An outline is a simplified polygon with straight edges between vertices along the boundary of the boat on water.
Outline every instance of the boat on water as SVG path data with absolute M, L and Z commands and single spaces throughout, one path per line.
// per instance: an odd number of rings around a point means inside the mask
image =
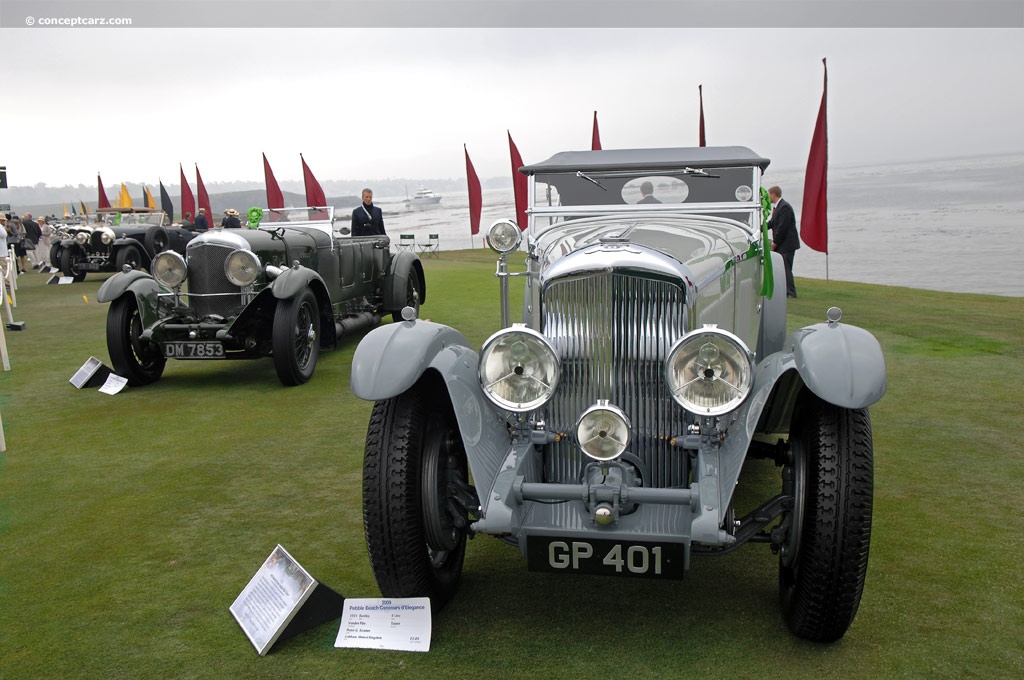
M 404 203 L 407 208 L 415 208 L 433 206 L 439 204 L 443 196 L 422 186 L 421 185 L 411 197 L 407 195 Z

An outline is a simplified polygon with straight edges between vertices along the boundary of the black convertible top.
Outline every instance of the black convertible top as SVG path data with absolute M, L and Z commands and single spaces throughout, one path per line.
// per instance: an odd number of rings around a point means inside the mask
M 569 151 L 557 153 L 546 161 L 522 167 L 518 171 L 527 175 L 540 173 L 559 172 L 629 170 L 662 170 L 679 169 L 689 166 L 703 168 L 747 166 L 758 166 L 762 171 L 769 165 L 770 160 L 759 156 L 749 148 L 738 146 L 721 147 L 700 147 L 602 150 L 594 151 Z

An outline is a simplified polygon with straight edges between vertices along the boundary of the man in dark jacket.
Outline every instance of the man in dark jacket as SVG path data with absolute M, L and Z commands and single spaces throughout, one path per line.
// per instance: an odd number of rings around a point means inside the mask
M 351 231 L 352 236 L 386 235 L 382 211 L 379 207 L 374 206 L 372 202 L 373 196 L 372 190 L 365 187 L 362 191 L 362 204 L 353 211 Z
M 769 198 L 773 206 L 772 214 L 767 224 L 768 229 L 772 230 L 772 244 L 771 249 L 781 254 L 785 267 L 787 297 L 796 299 L 797 295 L 792 271 L 795 251 L 801 247 L 794 210 L 789 203 L 782 199 L 781 189 L 776 185 L 768 189 Z
M 229 209 L 225 211 L 225 216 L 222 221 L 221 226 L 224 228 L 235 228 L 233 229 L 241 228 L 241 225 L 237 210 L 233 209 Z
M 203 232 L 209 230 L 209 223 L 205 214 L 205 209 L 200 207 L 194 221 L 195 232 Z

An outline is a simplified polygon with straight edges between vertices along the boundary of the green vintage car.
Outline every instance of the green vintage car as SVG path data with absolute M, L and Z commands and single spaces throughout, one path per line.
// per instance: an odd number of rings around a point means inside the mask
M 866 575 L 872 512 L 872 431 L 868 408 L 886 392 L 886 371 L 880 344 L 865 330 L 840 322 L 840 310 L 822 308 L 820 322 L 786 334 L 786 298 L 781 257 L 770 254 L 760 180 L 769 161 L 743 146 L 565 152 L 519 170 L 529 179 L 524 270 L 511 271 L 507 261 L 521 252 L 522 232 L 512 220 L 495 222 L 487 241 L 499 254 L 503 325 L 478 349 L 454 328 L 414 318 L 374 330 L 361 341 L 354 356 L 350 386 L 358 397 L 374 401 L 364 459 L 364 521 L 371 564 L 384 597 L 429 596 L 438 607 L 457 592 L 468 537 L 486 534 L 515 545 L 532 570 L 658 578 L 681 578 L 694 556 L 718 556 L 750 543 L 765 543 L 778 557 L 782 611 L 792 632 L 809 640 L 830 641 L 843 637 L 857 612 Z M 773 460 L 782 474 L 774 490 L 748 485 L 743 466 L 749 459 Z M 506 291 L 515 280 L 525 286 L 522 318 L 512 320 Z
M 151 274 L 127 267 L 110 278 L 98 290 L 98 300 L 111 303 L 107 319 L 107 345 L 114 371 L 136 387 L 159 380 L 168 359 L 191 360 L 254 359 L 271 356 L 280 382 L 293 387 L 311 379 L 321 350 L 332 349 L 344 334 L 378 324 L 386 313 L 397 315 L 407 306 L 415 308 L 426 299 L 426 283 L 421 262 L 413 252 L 390 253 L 388 236 L 350 237 L 347 219 L 336 223 L 332 206 L 258 210 L 258 227 L 246 229 L 210 229 L 188 242 L 184 256 L 168 249 L 152 259 Z

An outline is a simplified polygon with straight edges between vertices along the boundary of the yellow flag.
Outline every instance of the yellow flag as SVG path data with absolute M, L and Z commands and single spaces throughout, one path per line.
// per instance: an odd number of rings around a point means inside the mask
M 148 187 L 144 187 L 145 199 L 146 203 L 146 207 L 154 209 L 157 207 L 154 199 Z
M 123 182 L 121 185 L 121 189 L 118 201 L 118 207 L 132 207 L 133 203 L 129 193 Z

